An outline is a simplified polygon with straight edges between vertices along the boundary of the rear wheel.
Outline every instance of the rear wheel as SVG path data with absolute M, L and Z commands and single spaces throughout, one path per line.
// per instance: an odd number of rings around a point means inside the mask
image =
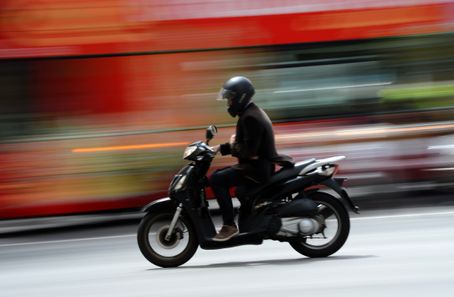
M 318 204 L 318 220 L 322 222 L 324 226 L 320 233 L 315 234 L 311 236 L 307 236 L 290 240 L 289 243 L 295 250 L 303 255 L 310 257 L 326 257 L 338 251 L 345 243 L 349 234 L 350 226 L 349 214 L 343 204 L 336 198 L 326 193 L 321 192 L 317 192 L 308 197 Z
M 174 213 L 164 213 L 158 214 L 148 213 L 142 220 L 139 226 L 137 238 L 139 247 L 145 258 L 155 265 L 163 267 L 177 267 L 187 262 L 194 254 L 198 247 L 198 242 L 195 231 L 190 223 L 184 216 L 180 216 L 173 233 L 171 235 L 169 240 L 164 239 L 168 230 Z

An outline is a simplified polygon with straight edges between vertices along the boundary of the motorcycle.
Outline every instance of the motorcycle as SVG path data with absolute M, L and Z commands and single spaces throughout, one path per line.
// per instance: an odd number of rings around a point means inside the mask
M 239 197 L 241 203 L 238 222 L 240 233 L 228 240 L 220 242 L 211 240 L 217 233 L 208 207 L 209 203 L 206 196 L 206 189 L 209 185 L 206 175 L 216 154 L 208 144 L 217 133 L 217 128 L 212 125 L 206 131 L 206 141 L 196 141 L 185 149 L 183 158 L 192 162 L 180 169 L 171 181 L 169 189 L 169 196 L 152 202 L 142 209 L 146 213 L 140 223 L 137 236 L 139 248 L 145 258 L 155 265 L 163 267 L 177 267 L 191 259 L 198 247 L 209 250 L 226 248 L 249 244 L 260 245 L 266 239 L 289 243 L 294 250 L 307 257 L 326 257 L 338 251 L 346 242 L 350 229 L 349 209 L 358 214 L 359 210 L 342 186 L 345 179 L 333 177 L 339 167 L 336 163 L 346 157 L 339 156 L 318 160 L 314 158 L 295 163 L 287 156 L 282 156 L 273 161 L 281 167 L 266 184 L 259 184 L 249 189 Z M 337 195 L 322 192 L 322 188 L 332 189 Z

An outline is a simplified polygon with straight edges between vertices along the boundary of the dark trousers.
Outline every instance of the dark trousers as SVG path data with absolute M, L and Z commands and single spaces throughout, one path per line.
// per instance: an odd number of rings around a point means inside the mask
M 212 188 L 220 207 L 222 213 L 223 221 L 224 225 L 235 225 L 234 218 L 234 214 L 232 201 L 229 189 L 234 186 L 238 187 L 239 186 L 245 185 L 246 182 L 242 176 L 237 171 L 230 167 L 215 171 L 212 175 L 210 179 L 210 184 Z

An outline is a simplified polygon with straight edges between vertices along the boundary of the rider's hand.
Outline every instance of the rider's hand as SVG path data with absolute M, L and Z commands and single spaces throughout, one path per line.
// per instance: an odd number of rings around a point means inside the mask
M 214 154 L 218 154 L 220 151 L 220 145 L 217 145 L 210 148 L 216 153 Z
M 234 133 L 232 136 L 231 134 L 230 141 L 229 142 L 231 146 L 236 142 L 236 136 Z

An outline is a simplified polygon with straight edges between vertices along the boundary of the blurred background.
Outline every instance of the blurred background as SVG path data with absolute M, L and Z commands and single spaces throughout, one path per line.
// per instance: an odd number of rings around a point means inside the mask
M 388 197 L 423 197 L 430 200 L 433 195 L 451 195 L 454 184 L 454 5 L 451 1 L 412 0 L 377 1 L 218 0 L 214 1 L 172 0 L 97 0 L 87 1 L 65 0 L 2 0 L 0 6 L 0 219 L 32 217 L 105 211 L 138 209 L 150 201 L 167 195 L 168 182 L 183 164 L 182 151 L 187 144 L 204 138 L 204 128 L 213 123 L 222 129 L 212 144 L 226 142 L 234 130 L 235 120 L 227 115 L 225 105 L 215 100 L 221 85 L 232 75 L 248 76 L 256 86 L 255 102 L 267 112 L 273 120 L 279 152 L 293 156 L 296 161 L 313 157 L 320 158 L 335 155 L 345 155 L 339 175 L 348 178 L 347 187 L 360 206 L 363 198 L 373 196 L 378 205 Z M 213 169 L 234 163 L 236 159 L 225 157 L 216 159 Z

